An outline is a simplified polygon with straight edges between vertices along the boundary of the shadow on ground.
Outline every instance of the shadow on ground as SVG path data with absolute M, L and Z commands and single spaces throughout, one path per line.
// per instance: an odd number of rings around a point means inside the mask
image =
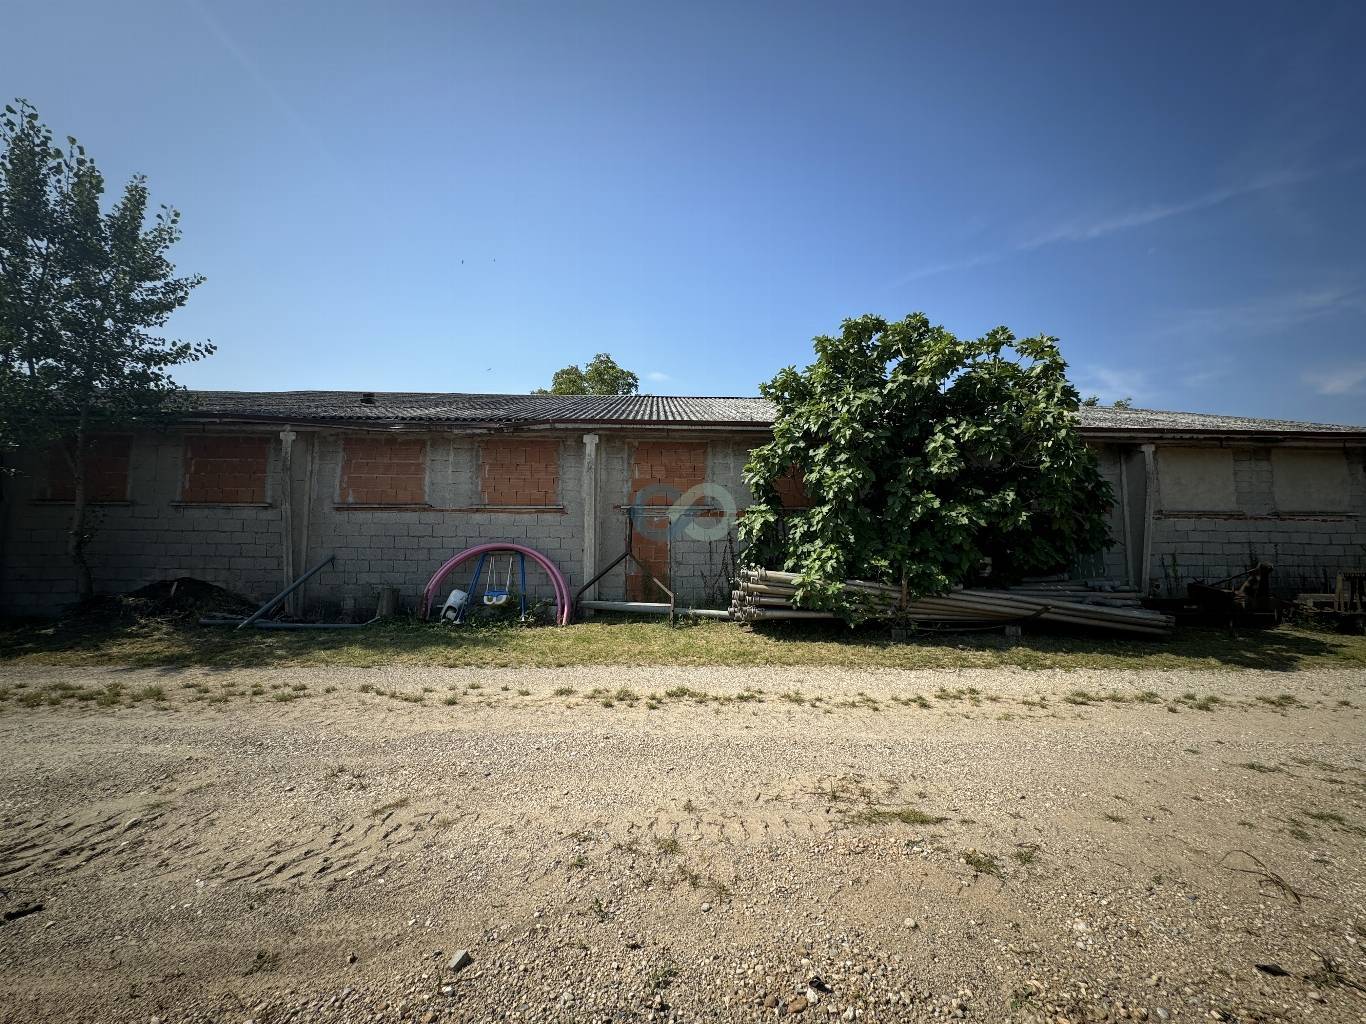
M 1166 640 L 1117 639 L 1091 634 L 1037 633 L 1012 644 L 999 634 L 937 634 L 922 630 L 907 642 L 893 642 L 886 627 L 850 628 L 836 624 L 774 623 L 752 628 L 724 622 L 691 620 L 677 624 L 601 617 L 567 627 L 454 626 L 394 620 L 343 633 L 286 633 L 199 626 L 188 620 L 144 620 L 31 622 L 0 624 L 0 660 L 12 663 L 225 669 L 295 665 L 376 666 L 390 664 L 484 667 L 552 667 L 597 664 L 648 665 L 830 665 L 911 669 L 1008 666 L 1024 668 L 1227 668 L 1290 671 L 1306 668 L 1366 667 L 1366 639 L 1290 627 L 1240 632 L 1185 627 Z

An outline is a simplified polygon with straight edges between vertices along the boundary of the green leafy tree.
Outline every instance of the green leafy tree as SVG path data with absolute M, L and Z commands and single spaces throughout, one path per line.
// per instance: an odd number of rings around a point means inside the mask
M 184 391 L 169 376 L 169 368 L 211 354 L 213 345 L 166 339 L 156 333 L 203 278 L 177 275 L 166 253 L 181 236 L 178 211 L 162 206 L 148 224 L 149 193 L 143 176 L 132 177 L 110 209 L 102 209 L 105 179 L 74 137 L 59 147 L 31 104 L 6 105 L 0 119 L 0 370 L 0 450 L 60 443 L 72 473 L 74 499 L 68 531 L 68 551 L 77 573 L 80 597 L 87 600 L 94 592 L 86 551 L 92 530 L 87 501 L 87 458 L 99 433 L 155 422 L 175 408 Z
M 554 372 L 550 389 L 537 389 L 534 394 L 577 395 L 624 395 L 637 394 L 640 380 L 636 374 L 619 366 L 608 353 L 599 353 L 583 368 L 577 365 L 571 365 Z
M 973 576 L 987 557 L 994 577 L 1006 579 L 1067 568 L 1077 556 L 1107 546 L 1106 512 L 1113 499 L 1092 452 L 1080 438 L 1075 415 L 1081 397 L 1069 381 L 1055 338 L 1018 339 L 1002 326 L 975 340 L 959 339 L 918 312 L 893 324 L 871 314 L 845 321 L 840 336 L 815 338 L 816 361 L 804 370 L 786 367 L 760 390 L 777 407 L 772 441 L 753 450 L 744 478 L 757 500 L 741 521 L 749 562 L 801 573 L 800 599 L 809 606 L 840 608 L 838 582 L 848 578 L 872 579 L 901 587 L 907 599 L 943 592 Z M 812 506 L 803 510 L 784 509 L 773 481 L 798 469 Z

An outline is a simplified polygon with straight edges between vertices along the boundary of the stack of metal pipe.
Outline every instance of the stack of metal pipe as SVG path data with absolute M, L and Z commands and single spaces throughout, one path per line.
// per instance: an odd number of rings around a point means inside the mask
M 1141 635 L 1164 636 L 1171 633 L 1175 620 L 1170 616 L 1142 608 L 1134 591 L 1094 589 L 1083 581 L 1060 584 L 1034 584 L 1015 589 L 956 588 L 945 595 L 915 599 L 903 605 L 899 588 L 871 581 L 849 580 L 840 585 L 846 598 L 861 605 L 868 616 L 922 623 L 993 624 L 1033 621 Z M 760 568 L 740 570 L 730 609 L 732 618 L 748 622 L 782 619 L 837 619 L 834 612 L 800 608 L 797 599 L 798 574 Z

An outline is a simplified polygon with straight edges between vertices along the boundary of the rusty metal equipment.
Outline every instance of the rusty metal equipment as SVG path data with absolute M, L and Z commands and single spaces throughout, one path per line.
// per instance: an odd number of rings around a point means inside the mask
M 583 585 L 574 595 L 573 606 L 591 608 L 606 602 L 583 602 L 583 595 L 620 564 L 628 560 L 636 565 L 644 575 L 661 591 L 667 596 L 667 613 L 670 623 L 674 623 L 677 612 L 675 593 L 655 576 L 648 566 L 641 562 L 633 551 L 634 518 L 635 508 L 627 508 L 624 551 Z M 613 604 L 639 604 L 639 611 L 653 612 L 657 610 L 650 602 L 613 602 Z M 666 545 L 666 553 L 669 560 L 668 570 L 672 570 L 672 554 L 671 545 Z
M 1277 625 L 1281 619 L 1279 602 L 1272 596 L 1270 582 L 1273 566 L 1263 562 L 1252 568 L 1212 583 L 1193 581 L 1187 585 L 1187 600 L 1196 607 L 1199 618 L 1203 621 L 1229 626 L 1242 625 L 1269 627 Z
M 1366 570 L 1340 572 L 1337 577 L 1334 598 L 1334 610 L 1343 613 L 1366 613 Z
M 1310 620 L 1332 625 L 1340 632 L 1352 634 L 1366 633 L 1366 570 L 1347 570 L 1337 574 L 1333 592 L 1303 593 L 1297 595 L 1295 602 L 1296 609 L 1306 615 Z

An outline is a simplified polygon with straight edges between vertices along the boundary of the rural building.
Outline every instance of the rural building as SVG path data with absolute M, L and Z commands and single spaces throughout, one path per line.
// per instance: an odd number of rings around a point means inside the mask
M 748 450 L 766 439 L 773 410 L 757 398 L 624 397 L 326 392 L 197 392 L 194 411 L 171 428 L 101 437 L 87 464 L 97 530 L 88 552 L 100 590 L 125 591 L 158 579 L 192 575 L 253 597 L 267 597 L 330 553 L 337 557 L 307 588 L 306 610 L 369 616 L 379 588 L 394 585 L 411 608 L 433 570 L 458 550 L 490 540 L 512 540 L 538 548 L 557 564 L 574 589 L 623 550 L 630 527 L 635 554 L 678 592 L 680 603 L 725 607 L 736 540 L 730 515 L 750 501 L 741 477 Z M 1191 578 L 1219 579 L 1264 560 L 1273 564 L 1278 591 L 1326 590 L 1339 570 L 1366 567 L 1366 428 L 1093 406 L 1080 411 L 1082 429 L 1116 492 L 1111 528 L 1116 544 L 1078 568 L 1166 595 Z M 75 581 L 64 551 L 72 479 L 62 454 L 21 452 L 0 507 L 0 611 L 11 614 L 52 613 L 74 600 Z M 599 598 L 660 599 L 640 573 L 619 568 L 596 587 Z M 781 481 L 785 501 L 802 503 L 800 480 Z M 682 496 L 691 511 L 673 522 L 663 512 Z M 629 528 L 632 503 L 645 508 Z

